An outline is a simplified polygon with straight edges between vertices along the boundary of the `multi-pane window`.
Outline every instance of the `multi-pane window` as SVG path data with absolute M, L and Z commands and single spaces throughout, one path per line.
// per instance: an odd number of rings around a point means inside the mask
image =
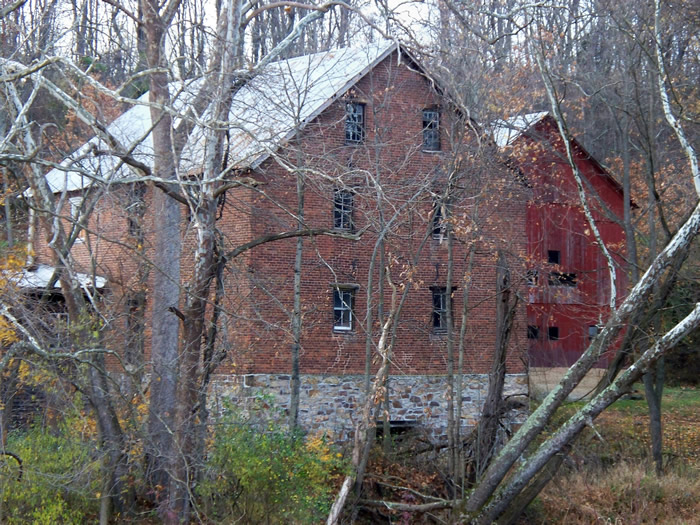
M 333 289 L 334 311 L 334 323 L 333 328 L 337 331 L 350 331 L 353 327 L 353 311 L 354 289 L 342 288 L 337 287 Z
M 433 211 L 432 222 L 432 234 L 434 238 L 442 238 L 445 232 L 445 225 L 444 218 L 443 207 L 440 203 L 436 203 Z
M 345 140 L 347 144 L 359 144 L 364 142 L 365 130 L 365 105 L 361 103 L 349 102 L 346 105 L 345 132 Z
M 432 290 L 432 326 L 434 331 L 445 331 L 447 328 L 447 319 L 448 297 L 446 288 L 442 287 L 434 287 Z
M 428 151 L 440 151 L 440 130 L 439 126 L 440 114 L 438 110 L 434 109 L 425 109 L 422 114 L 423 134 L 423 150 Z
M 353 228 L 352 214 L 353 208 L 353 200 L 354 196 L 352 191 L 346 190 L 336 190 L 334 193 L 334 209 L 333 213 L 334 229 L 341 230 L 352 230 Z

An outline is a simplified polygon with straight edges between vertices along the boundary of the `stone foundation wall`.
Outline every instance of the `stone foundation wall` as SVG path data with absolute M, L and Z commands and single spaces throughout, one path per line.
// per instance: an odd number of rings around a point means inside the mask
M 360 375 L 302 375 L 299 417 L 300 424 L 308 431 L 325 431 L 340 440 L 347 438 L 352 431 L 364 398 L 363 391 L 364 377 Z M 390 417 L 392 421 L 410 422 L 423 429 L 436 438 L 444 434 L 446 429 L 447 383 L 445 376 L 435 375 L 418 375 L 414 376 L 392 376 L 389 381 Z M 245 411 L 260 406 L 277 409 L 280 416 L 284 415 L 289 405 L 290 391 L 290 376 L 274 374 L 251 374 L 221 377 L 213 382 L 209 398 L 212 417 L 222 413 L 228 403 Z M 488 387 L 488 376 L 484 374 L 464 375 L 462 424 L 464 428 L 472 427 L 478 419 Z M 504 392 L 506 396 L 519 395 L 528 396 L 528 383 L 526 374 L 509 374 L 506 379 Z M 524 415 L 522 411 L 511 415 L 515 423 L 521 421 Z

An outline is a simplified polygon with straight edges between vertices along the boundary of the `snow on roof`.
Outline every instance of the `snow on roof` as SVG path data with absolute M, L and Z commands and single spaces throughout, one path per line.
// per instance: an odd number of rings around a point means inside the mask
M 503 148 L 511 144 L 520 136 L 530 128 L 549 114 L 548 112 L 537 112 L 509 118 L 505 120 L 498 120 L 493 123 L 491 127 L 494 141 L 499 148 Z
M 235 94 L 230 114 L 229 131 L 229 159 L 237 168 L 256 168 L 279 146 L 294 135 L 295 131 L 316 117 L 336 99 L 341 96 L 374 66 L 396 49 L 396 44 L 387 41 L 358 48 L 344 48 L 272 63 L 245 85 Z M 45 176 L 53 192 L 83 189 L 91 183 L 91 174 L 98 178 L 112 180 L 129 174 L 118 158 L 104 153 L 110 149 L 101 139 L 95 137 L 81 147 L 61 163 L 65 169 L 54 169 Z M 150 108 L 146 105 L 135 105 L 108 126 L 108 131 L 114 135 L 135 159 L 152 166 L 153 148 L 150 134 L 151 122 Z M 195 128 L 183 150 L 180 169 L 187 173 L 201 168 L 205 141 L 205 129 L 200 126 Z M 174 83 L 170 86 L 174 101 L 174 111 L 180 111 L 193 98 L 201 81 Z M 147 92 L 139 100 L 146 103 L 149 97 Z
M 17 286 L 21 288 L 39 289 L 46 288 L 56 269 L 54 267 L 46 265 L 38 265 L 32 269 L 23 269 L 11 278 Z M 106 278 L 97 276 L 93 277 L 89 275 L 81 273 L 75 273 L 76 277 L 81 287 L 84 288 L 88 287 L 103 288 L 106 283 Z M 52 288 L 56 289 L 60 286 L 56 282 Z

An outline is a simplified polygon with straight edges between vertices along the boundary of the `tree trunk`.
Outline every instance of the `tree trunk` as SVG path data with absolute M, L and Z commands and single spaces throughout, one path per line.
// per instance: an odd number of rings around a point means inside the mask
M 293 340 L 291 350 L 291 368 L 290 391 L 289 424 L 290 430 L 296 430 L 299 424 L 298 419 L 301 386 L 299 357 L 302 331 L 301 285 L 303 254 L 303 237 L 299 236 L 296 241 L 296 247 L 294 267 L 294 288 L 293 295 L 294 299 L 292 319 L 292 334 Z M 301 231 L 304 227 L 304 211 L 305 181 L 303 173 L 297 172 L 297 230 Z
M 474 444 L 474 453 L 473 458 L 474 464 L 472 481 L 478 479 L 486 469 L 493 454 L 496 445 L 500 420 L 503 415 L 503 393 L 506 371 L 506 360 L 509 341 L 518 302 L 518 298 L 511 299 L 511 279 L 507 261 L 503 252 L 499 252 L 497 266 L 497 282 L 496 287 L 497 293 L 496 320 L 497 326 L 496 341 L 491 370 L 489 374 L 489 387 L 477 430 L 477 438 Z
M 663 392 L 665 367 L 663 357 L 656 364 L 655 369 L 646 372 L 643 377 L 644 388 L 650 416 L 649 420 L 651 440 L 651 452 L 655 467 L 655 471 L 658 476 L 663 475 L 663 433 L 661 415 L 661 404 Z

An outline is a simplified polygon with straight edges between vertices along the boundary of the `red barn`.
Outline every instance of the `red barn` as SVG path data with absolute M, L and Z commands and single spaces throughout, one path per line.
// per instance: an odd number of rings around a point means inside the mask
M 494 137 L 499 146 L 507 152 L 529 184 L 532 192 L 527 211 L 528 271 L 527 331 L 530 367 L 558 367 L 571 365 L 585 349 L 610 311 L 611 287 L 608 264 L 585 216 L 565 147 L 555 121 L 547 112 L 540 112 L 514 118 L 496 125 Z M 623 256 L 626 239 L 622 223 L 624 201 L 622 187 L 575 139 L 570 139 L 571 145 L 577 167 L 583 178 L 585 194 L 601 238 L 615 259 L 617 275 L 617 303 L 626 291 L 626 274 Z M 599 364 L 604 366 L 605 357 Z

